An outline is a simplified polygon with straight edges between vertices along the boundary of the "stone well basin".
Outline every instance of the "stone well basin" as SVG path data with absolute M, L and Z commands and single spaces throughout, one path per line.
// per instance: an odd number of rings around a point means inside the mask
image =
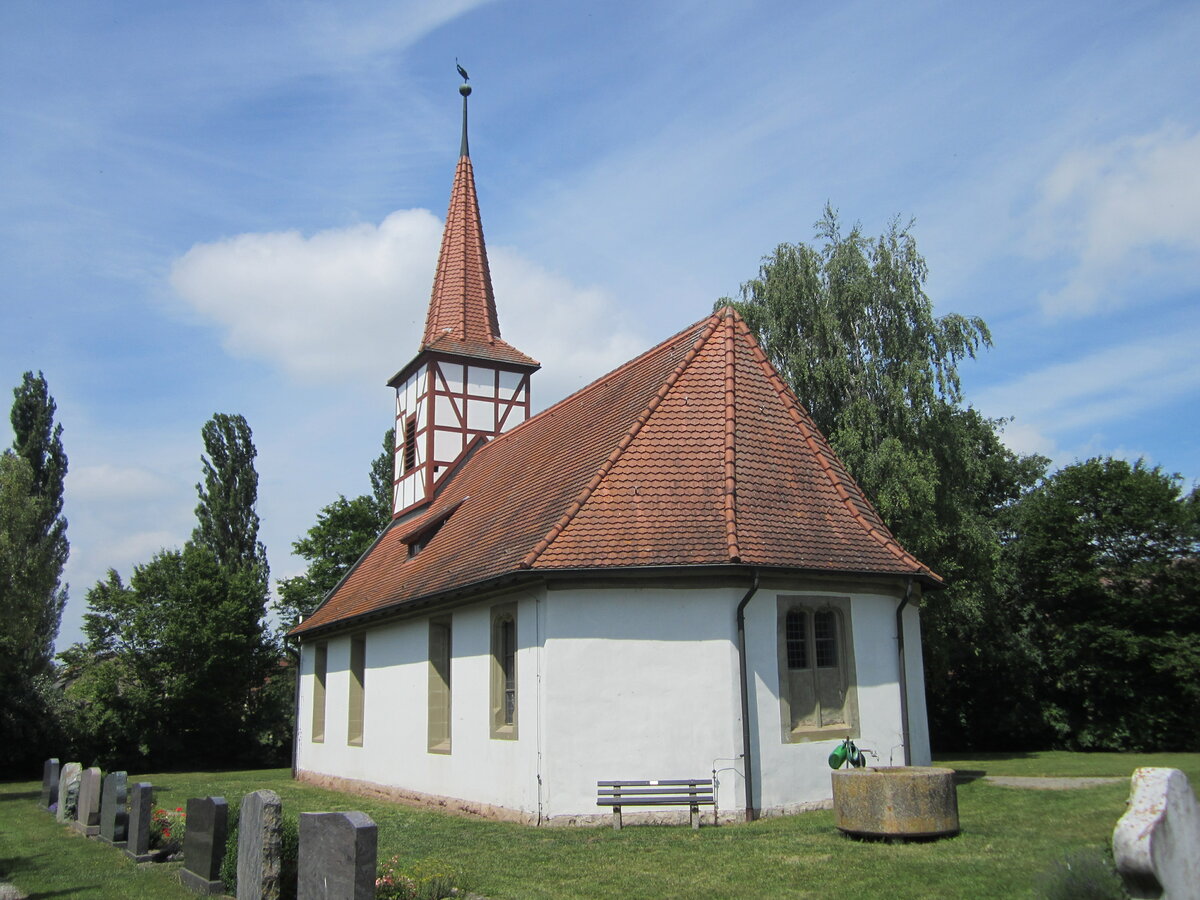
M 847 834 L 864 837 L 895 839 L 922 839 L 956 835 L 960 829 L 953 769 L 933 767 L 900 766 L 836 770 L 832 772 L 833 806 L 836 827 Z

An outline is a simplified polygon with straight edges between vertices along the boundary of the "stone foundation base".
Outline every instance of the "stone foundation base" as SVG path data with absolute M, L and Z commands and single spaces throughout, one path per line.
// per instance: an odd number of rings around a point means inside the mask
M 382 785 L 368 781 L 297 770 L 294 777 L 298 781 L 326 789 L 428 809 L 435 809 L 450 813 L 529 825 L 579 827 L 612 827 L 612 812 L 598 810 L 594 813 L 542 817 L 540 823 L 536 814 L 468 800 L 428 794 L 394 786 Z M 622 817 L 624 825 L 690 825 L 690 811 L 685 807 L 664 810 L 652 808 L 642 811 L 624 811 Z M 832 808 L 832 799 L 822 799 L 759 810 L 759 818 L 776 817 Z M 702 826 L 737 824 L 746 821 L 743 809 L 715 810 L 701 807 L 700 821 Z
M 88 837 L 95 837 L 99 835 L 100 828 L 99 825 L 90 826 L 82 824 L 78 820 L 70 823 L 73 830 Z

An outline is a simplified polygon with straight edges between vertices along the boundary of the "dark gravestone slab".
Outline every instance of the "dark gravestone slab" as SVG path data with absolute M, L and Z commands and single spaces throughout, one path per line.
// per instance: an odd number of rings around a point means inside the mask
M 80 832 L 88 836 L 96 836 L 99 831 L 99 819 L 101 792 L 103 776 L 101 769 L 97 767 L 90 767 L 81 773 L 76 821 L 73 826 Z
M 237 900 L 279 900 L 281 893 L 280 881 L 282 861 L 282 825 L 281 802 L 278 794 L 269 790 L 260 790 L 245 795 L 240 806 L 238 829 L 237 873 Z
M 59 761 L 56 757 L 44 761 L 43 780 L 40 801 L 40 808 L 47 810 L 54 804 L 58 802 L 58 792 L 60 769 Z
M 377 842 L 377 828 L 371 819 L 360 811 L 341 813 L 302 813 L 299 818 L 299 851 L 298 900 L 373 900 L 375 892 Z
M 57 822 L 70 823 L 74 821 L 80 780 L 83 766 L 77 762 L 69 762 L 61 769 L 59 784 L 58 808 L 56 815 Z
M 137 862 L 146 862 L 152 858 L 149 849 L 153 803 L 153 789 L 150 783 L 139 782 L 133 784 L 130 788 L 127 841 L 125 849 L 126 854 Z
M 128 815 L 126 810 L 127 772 L 114 772 L 105 777 L 102 785 L 100 816 L 100 840 L 115 846 L 124 847 L 127 839 Z
M 227 840 L 228 808 L 225 799 L 220 797 L 188 799 L 186 807 L 187 827 L 184 839 L 184 866 L 180 873 L 180 878 L 184 886 L 198 893 L 213 894 L 223 893 L 224 887 L 219 875 Z

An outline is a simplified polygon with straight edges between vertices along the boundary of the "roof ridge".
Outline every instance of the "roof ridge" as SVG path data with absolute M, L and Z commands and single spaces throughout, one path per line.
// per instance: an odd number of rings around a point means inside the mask
M 551 528 L 518 564 L 519 569 L 530 569 L 536 561 L 571 522 L 633 441 L 678 380 L 691 364 L 720 324 L 720 318 L 715 314 L 710 316 L 708 324 L 679 364 L 670 374 L 588 483 Z M 660 347 L 668 344 L 673 339 L 668 339 L 630 362 L 642 359 Z M 610 377 L 607 375 L 587 387 L 591 387 Z M 626 367 L 622 366 L 608 374 L 613 375 Z
M 748 338 L 752 355 L 784 402 L 790 416 L 801 431 L 806 444 L 817 460 L 819 466 L 831 483 L 839 499 L 858 523 L 878 542 L 900 561 L 931 574 L 935 574 L 899 544 L 862 490 L 855 484 L 858 494 L 878 521 L 873 523 L 858 507 L 846 486 L 845 480 L 850 478 L 849 474 L 840 471 L 836 455 L 826 454 L 814 425 L 807 421 L 807 414 L 801 414 L 802 406 L 768 359 L 744 320 L 734 311 L 734 318 L 744 337 Z
M 735 311 L 730 307 L 725 307 L 722 311 L 725 329 L 724 342 L 724 381 L 725 397 L 724 426 L 724 488 L 723 493 L 724 517 L 727 551 L 731 561 L 740 562 L 736 513 L 736 478 L 735 429 L 736 425 L 735 336 Z

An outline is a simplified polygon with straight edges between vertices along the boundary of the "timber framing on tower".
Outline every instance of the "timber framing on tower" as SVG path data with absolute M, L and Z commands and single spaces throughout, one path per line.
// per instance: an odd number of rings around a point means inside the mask
M 465 83 L 459 88 L 463 96 L 463 125 L 460 156 L 456 168 L 424 333 L 416 356 L 387 383 L 396 390 L 396 438 L 393 495 L 393 516 L 403 515 L 427 503 L 443 480 L 478 438 L 489 439 L 526 420 L 530 413 L 530 376 L 541 364 L 502 340 L 467 139 L 467 99 L 472 89 Z

